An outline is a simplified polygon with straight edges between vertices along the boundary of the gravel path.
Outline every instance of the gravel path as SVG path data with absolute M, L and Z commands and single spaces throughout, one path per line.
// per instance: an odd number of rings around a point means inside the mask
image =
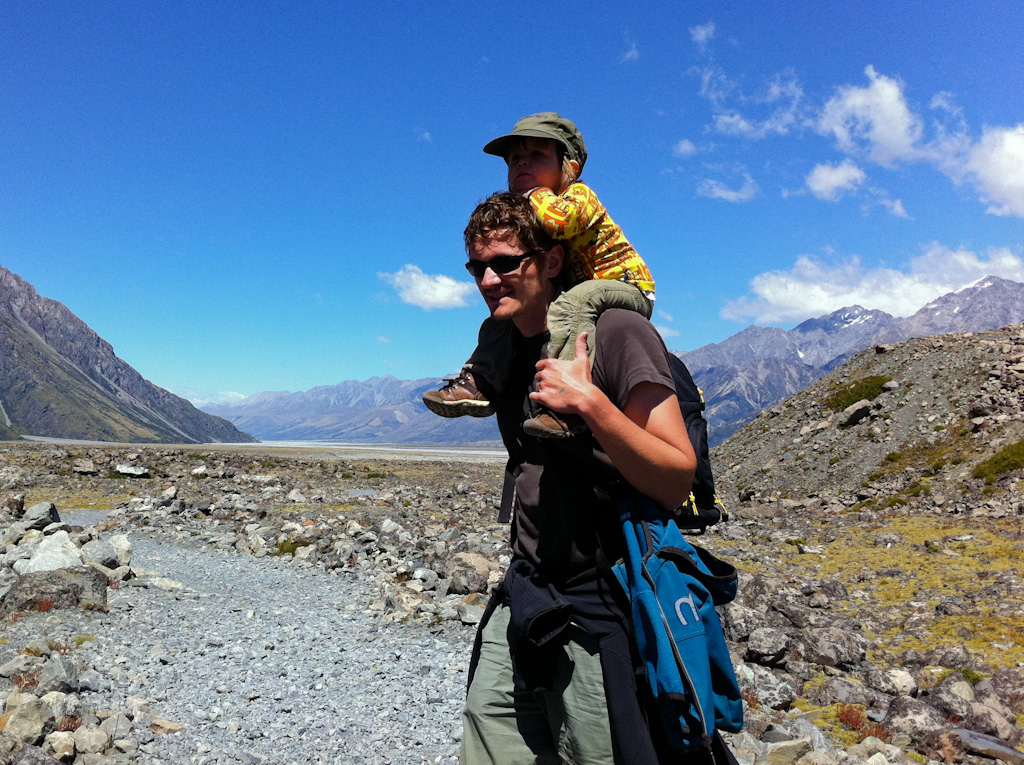
M 132 732 L 142 745 L 140 761 L 153 764 L 302 763 L 448 763 L 457 761 L 465 678 L 473 630 L 450 622 L 431 628 L 421 625 L 385 624 L 364 610 L 376 593 L 360 573 L 329 574 L 270 558 L 257 559 L 211 548 L 172 545 L 132 533 L 133 566 L 182 583 L 183 590 L 126 587 L 110 592 L 110 614 L 59 611 L 60 624 L 47 624 L 46 615 L 33 615 L 11 625 L 0 653 L 2 662 L 39 634 L 68 641 L 78 634 L 95 636 L 72 654 L 77 663 L 90 662 L 110 688 L 81 696 L 87 708 L 121 708 L 127 696 L 145 697 L 156 716 L 188 726 L 178 734 L 156 735 L 146 730 Z M 92 522 L 88 517 L 67 515 L 71 523 Z

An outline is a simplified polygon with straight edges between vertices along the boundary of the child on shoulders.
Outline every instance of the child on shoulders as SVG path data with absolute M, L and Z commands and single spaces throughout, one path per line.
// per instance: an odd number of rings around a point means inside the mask
M 574 285 L 551 304 L 547 323 L 550 336 L 548 350 L 550 358 L 573 359 L 576 336 L 587 331 L 591 364 L 593 360 L 593 332 L 599 314 L 609 308 L 627 308 L 650 318 L 655 285 L 649 269 L 592 190 L 578 180 L 588 156 L 582 135 L 573 122 L 552 112 L 533 114 L 518 121 L 511 133 L 492 140 L 484 148 L 484 152 L 506 159 L 509 190 L 527 195 L 547 234 L 566 245 L 568 279 Z M 511 322 L 486 319 L 481 327 L 477 347 L 456 378 L 440 389 L 423 395 L 425 405 L 441 417 L 488 416 L 493 412 L 488 395 L 502 391 L 508 377 L 511 352 Z M 524 432 L 537 437 L 556 438 L 576 435 L 587 430 L 580 418 L 537 409 L 523 425 Z

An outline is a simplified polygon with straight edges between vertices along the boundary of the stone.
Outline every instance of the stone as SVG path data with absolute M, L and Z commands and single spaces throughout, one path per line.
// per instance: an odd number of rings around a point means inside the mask
M 74 737 L 72 731 L 56 731 L 47 735 L 44 740 L 44 751 L 52 753 L 53 757 L 59 760 L 65 760 L 70 761 L 76 751 Z
M 741 692 L 752 693 L 761 706 L 777 710 L 784 710 L 789 708 L 797 696 L 796 691 L 792 683 L 768 669 L 759 665 L 739 662 L 734 667 Z
M 784 666 L 786 655 L 791 647 L 791 641 L 788 635 L 783 631 L 768 627 L 761 627 L 750 633 L 747 644 L 745 659 L 766 666 Z
M 102 729 L 97 725 L 88 725 L 84 724 L 74 731 L 74 738 L 77 751 L 83 754 L 90 754 L 101 753 L 110 746 L 111 739 L 107 732 Z
M 72 608 L 80 606 L 106 611 L 107 579 L 94 568 L 86 566 L 30 573 L 20 576 L 0 604 L 0 618 L 16 611 L 36 611 L 41 601 L 49 603 L 52 608 Z
M 1008 746 L 1003 742 L 988 735 L 965 729 L 957 728 L 952 732 L 958 736 L 963 747 L 970 752 L 1016 765 L 1024 765 L 1024 753 Z
M 108 540 L 95 540 L 87 543 L 80 548 L 80 552 L 81 556 L 84 561 L 97 563 L 109 569 L 117 568 L 120 564 L 118 553 Z
M 850 427 L 858 423 L 870 414 L 872 407 L 872 402 L 868 400 L 864 399 L 855 403 L 844 409 L 839 418 L 838 423 L 840 427 Z
M 44 735 L 52 729 L 55 723 L 54 715 L 48 705 L 35 697 L 20 704 L 11 712 L 4 729 L 4 733 L 23 743 L 34 745 L 41 741 Z
M 21 524 L 28 530 L 41 530 L 50 524 L 60 522 L 60 518 L 56 506 L 51 502 L 40 502 L 26 509 L 21 519 Z
M 126 739 L 130 734 L 132 730 L 132 722 L 123 712 L 117 712 L 102 722 L 100 727 L 107 733 L 111 740 L 115 741 L 121 739 Z
M 288 501 L 296 503 L 305 503 L 307 500 L 304 494 L 297 488 L 290 490 L 287 496 Z
M 76 670 L 71 660 L 62 654 L 52 654 L 42 667 L 38 689 L 39 694 L 46 694 L 54 691 L 62 693 L 76 693 L 79 689 L 79 683 Z
M 120 475 L 131 478 L 150 478 L 150 472 L 147 468 L 140 466 L 134 466 L 126 464 L 117 464 L 114 470 Z
M 918 696 L 918 685 L 912 674 L 903 668 L 891 668 L 883 670 L 875 668 L 866 673 L 865 681 L 868 686 L 887 695 L 893 695 Z
M 20 575 L 52 570 L 77 567 L 83 565 L 83 560 L 80 550 L 67 532 L 62 530 L 55 533 L 43 539 L 36 548 L 30 559 L 16 561 L 13 568 Z
M 1015 744 L 1021 739 L 1021 730 L 993 709 L 978 702 L 972 702 L 969 717 L 969 723 L 965 726 L 977 732 L 993 736 L 1001 740 Z
M 812 628 L 801 633 L 798 638 L 798 651 L 803 661 L 841 669 L 853 667 L 865 659 L 867 648 L 867 641 L 863 636 L 857 633 L 832 627 L 833 628 Z
M 95 475 L 99 472 L 93 460 L 84 458 L 75 458 L 72 463 L 72 472 L 81 475 Z
M 150 723 L 149 727 L 152 732 L 161 735 L 171 734 L 180 732 L 186 729 L 186 725 L 179 723 L 165 720 L 160 718 L 156 718 Z
M 794 740 L 768 744 L 763 757 L 757 760 L 764 765 L 792 765 L 813 749 L 809 739 L 803 738 Z
M 939 711 L 922 701 L 905 696 L 896 696 L 891 703 L 881 724 L 894 733 L 904 733 L 913 740 L 922 739 L 930 733 L 945 731 L 947 723 L 944 717 Z
M 55 759 L 38 747 L 26 745 L 20 749 L 12 761 L 12 765 L 60 765 L 60 761 Z

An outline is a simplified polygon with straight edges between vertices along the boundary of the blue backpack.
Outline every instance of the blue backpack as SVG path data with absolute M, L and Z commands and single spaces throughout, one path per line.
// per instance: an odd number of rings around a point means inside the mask
M 680 750 L 710 749 L 715 731 L 739 732 L 743 721 L 740 692 L 715 606 L 733 601 L 737 590 L 736 568 L 686 541 L 672 517 L 648 497 L 628 490 L 620 505 L 626 552 L 625 558 L 611 567 L 629 597 L 635 645 L 670 745 Z

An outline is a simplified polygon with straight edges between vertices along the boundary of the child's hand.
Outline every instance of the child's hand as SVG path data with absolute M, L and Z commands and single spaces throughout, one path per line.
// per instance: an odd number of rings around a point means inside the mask
M 581 414 L 597 389 L 592 383 L 591 372 L 587 346 L 587 333 L 581 333 L 577 338 L 575 344 L 575 358 L 571 361 L 552 359 L 545 359 L 537 362 L 537 373 L 535 377 L 535 391 L 530 393 L 531 401 L 549 408 L 554 411 L 564 413 Z

